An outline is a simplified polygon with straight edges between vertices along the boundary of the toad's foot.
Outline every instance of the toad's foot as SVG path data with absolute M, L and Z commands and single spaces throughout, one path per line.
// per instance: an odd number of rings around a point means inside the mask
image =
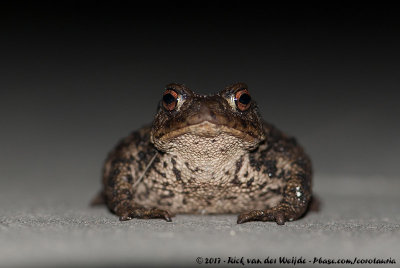
M 279 225 L 284 225 L 286 220 L 285 218 L 285 214 L 283 211 L 270 209 L 268 210 L 254 210 L 247 212 L 241 213 L 238 217 L 237 223 L 239 224 L 251 221 L 274 221 Z
M 143 219 L 150 219 L 159 218 L 164 219 L 168 222 L 169 222 L 173 221 L 171 219 L 174 215 L 169 212 L 169 211 L 156 208 L 149 209 L 143 208 L 132 207 L 128 207 L 128 208 L 121 210 L 118 211 L 117 215 L 119 216 L 119 220 L 121 221 L 125 221 L 130 220 L 134 218 Z

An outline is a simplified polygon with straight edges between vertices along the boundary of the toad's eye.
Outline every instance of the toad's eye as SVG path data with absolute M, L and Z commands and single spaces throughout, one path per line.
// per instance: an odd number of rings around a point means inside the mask
M 242 89 L 235 93 L 235 102 L 237 107 L 240 111 L 244 111 L 248 109 L 250 107 L 251 101 L 251 97 L 247 89 Z
M 178 94 L 177 92 L 171 89 L 167 89 L 164 93 L 163 98 L 163 104 L 164 108 L 170 111 L 171 111 L 175 108 L 177 104 Z

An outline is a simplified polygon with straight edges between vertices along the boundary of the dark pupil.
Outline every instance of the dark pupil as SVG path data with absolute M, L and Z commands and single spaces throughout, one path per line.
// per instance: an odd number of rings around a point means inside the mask
M 239 99 L 239 102 L 245 105 L 247 105 L 251 100 L 251 98 L 249 94 L 244 93 L 244 94 L 241 95 Z
M 165 94 L 163 97 L 163 101 L 168 105 L 174 102 L 175 100 L 174 96 L 172 94 L 168 93 L 169 94 Z

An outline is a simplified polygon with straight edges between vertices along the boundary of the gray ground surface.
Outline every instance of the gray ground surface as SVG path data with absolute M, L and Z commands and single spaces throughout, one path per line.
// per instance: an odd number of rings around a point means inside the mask
M 56 265 L 103 266 L 113 265 L 128 266 L 135 264 L 191 265 L 201 267 L 195 263 L 196 257 L 221 257 L 222 261 L 235 256 L 249 258 L 302 257 L 312 261 L 314 257 L 331 258 L 394 258 L 398 263 L 387 267 L 394 267 L 400 264 L 400 198 L 398 194 L 400 182 L 377 177 L 345 177 L 316 175 L 315 189 L 322 202 L 320 213 L 312 212 L 299 221 L 288 223 L 284 226 L 279 226 L 274 223 L 255 222 L 237 225 L 235 215 L 177 215 L 170 224 L 162 220 L 136 220 L 121 222 L 103 207 L 93 208 L 88 207 L 89 198 L 95 193 L 94 186 L 87 182 L 69 184 L 66 180 L 60 184 L 43 186 L 32 181 L 28 182 L 9 181 L 7 188 L 0 188 L 0 266 L 52 266 Z

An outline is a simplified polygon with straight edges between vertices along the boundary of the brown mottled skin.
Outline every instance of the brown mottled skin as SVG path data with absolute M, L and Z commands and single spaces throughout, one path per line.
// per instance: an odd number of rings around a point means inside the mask
M 169 222 L 176 213 L 239 213 L 237 223 L 252 221 L 274 221 L 280 224 L 297 219 L 304 214 L 311 198 L 311 163 L 309 158 L 295 139 L 287 136 L 273 126 L 263 121 L 260 117 L 256 103 L 252 100 L 245 84 L 239 83 L 227 87 L 216 95 L 205 96 L 196 94 L 183 85 L 177 84 L 169 84 L 159 105 L 158 111 L 151 126 L 143 127 L 121 141 L 109 155 L 104 166 L 103 181 L 104 188 L 94 203 L 104 202 L 122 220 L 129 220 L 133 218 L 163 218 Z M 240 98 L 242 92 L 249 95 Z

